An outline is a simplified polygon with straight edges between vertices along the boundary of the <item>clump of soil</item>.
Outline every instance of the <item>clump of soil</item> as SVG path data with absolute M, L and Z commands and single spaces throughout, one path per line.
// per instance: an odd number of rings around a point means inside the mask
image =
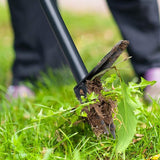
M 98 138 L 101 134 L 105 134 L 109 135 L 108 127 L 111 132 L 115 130 L 115 128 L 113 122 L 112 114 L 114 109 L 116 106 L 114 101 L 110 99 L 106 99 L 101 93 L 101 90 L 103 90 L 102 84 L 101 83 L 100 78 L 96 78 L 93 80 L 87 80 L 86 83 L 87 91 L 89 94 L 93 92 L 94 92 L 100 96 L 98 96 L 99 102 L 96 103 L 86 107 L 82 110 L 85 111 L 87 114 L 87 118 L 93 130 L 93 131 Z

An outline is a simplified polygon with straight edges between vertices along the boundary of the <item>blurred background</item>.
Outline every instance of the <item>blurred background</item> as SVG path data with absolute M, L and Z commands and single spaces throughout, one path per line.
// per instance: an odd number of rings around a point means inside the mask
M 106 0 L 58 0 L 60 10 L 63 18 L 71 34 L 76 45 L 87 68 L 89 72 L 107 52 L 111 50 L 115 43 L 122 39 L 116 24 L 110 13 L 105 1 Z M 10 14 L 9 16 L 7 1 L 5 0 L 0 0 L 0 85 L 4 86 L 8 86 L 11 82 L 12 77 L 11 68 L 14 58 L 14 54 L 12 46 L 13 40 L 13 36 L 12 29 L 10 23 Z M 124 76 L 128 81 L 133 79 L 135 75 L 129 61 L 119 65 L 119 70 L 123 72 Z M 126 53 L 121 56 L 120 62 L 125 58 L 127 54 Z M 157 1 L 160 2 L 160 0 Z

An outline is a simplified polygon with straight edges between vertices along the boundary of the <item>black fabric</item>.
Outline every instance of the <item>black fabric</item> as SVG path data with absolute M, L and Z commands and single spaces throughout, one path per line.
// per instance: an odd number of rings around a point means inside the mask
M 138 76 L 143 76 L 146 71 L 150 68 L 156 67 L 160 67 L 160 25 L 158 9 L 157 0 L 108 0 L 108 4 L 115 19 L 121 31 L 123 37 L 131 42 L 128 48 L 128 52 L 132 57 L 131 61 L 136 72 Z
M 15 85 L 22 81 L 27 80 L 32 80 L 38 77 L 40 71 L 45 71 L 48 67 L 57 68 L 61 67 L 64 64 L 66 64 L 66 62 L 62 52 L 61 51 L 56 39 L 53 34 L 41 8 L 39 0 L 8 0 L 10 10 L 11 14 L 11 19 L 14 32 L 15 36 L 14 43 L 14 49 L 16 54 L 15 59 L 13 66 L 13 84 Z
M 8 0 L 11 13 L 11 17 L 13 28 L 15 34 L 14 47 L 16 54 L 15 61 L 13 65 L 13 84 L 17 84 L 21 81 L 34 78 L 38 76 L 39 72 L 43 70 L 48 66 L 55 68 L 61 66 L 62 63 L 65 62 L 64 57 L 61 51 L 44 15 L 42 11 L 38 0 Z M 158 9 L 157 0 L 107 0 L 112 13 L 119 27 L 124 38 L 130 41 L 130 44 L 128 48 L 128 52 L 132 57 L 131 61 L 136 72 L 138 76 L 142 76 L 149 68 L 160 67 L 160 26 Z

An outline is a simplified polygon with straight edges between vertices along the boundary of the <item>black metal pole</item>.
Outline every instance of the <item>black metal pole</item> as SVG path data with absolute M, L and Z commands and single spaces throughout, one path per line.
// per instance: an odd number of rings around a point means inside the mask
M 55 3 L 55 0 L 40 0 L 42 7 L 44 11 L 55 34 L 57 38 L 61 48 L 62 48 L 63 52 L 66 57 L 69 64 L 72 72 L 77 82 L 78 83 L 85 78 L 88 73 L 88 72 L 84 64 L 72 39 L 67 29 L 61 16 Z

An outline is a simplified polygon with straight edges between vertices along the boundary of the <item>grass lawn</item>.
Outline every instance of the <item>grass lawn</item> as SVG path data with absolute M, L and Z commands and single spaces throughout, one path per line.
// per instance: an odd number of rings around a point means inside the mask
M 160 133 L 160 125 L 159 121 L 160 117 L 160 106 L 155 102 L 151 105 L 144 103 L 142 96 L 139 98 L 141 103 L 136 104 L 141 107 L 141 112 L 136 114 L 137 121 L 138 121 L 135 135 L 132 141 L 124 153 L 118 154 L 116 153 L 117 139 L 115 141 L 110 135 L 109 139 L 105 136 L 98 138 L 94 135 L 90 126 L 86 123 L 80 123 L 77 125 L 71 125 L 71 121 L 77 117 L 71 112 L 69 110 L 80 104 L 79 103 L 74 94 L 73 88 L 76 84 L 69 69 L 54 71 L 54 76 L 51 72 L 42 75 L 43 79 L 43 84 L 39 81 L 36 88 L 29 84 L 34 90 L 36 95 L 34 99 L 16 100 L 9 102 L 5 97 L 6 88 L 11 82 L 12 77 L 11 68 L 14 57 L 14 53 L 12 48 L 13 34 L 10 24 L 8 11 L 6 7 L 0 6 L 0 82 L 0 155 L 0 159 L 45 159 L 84 160 L 93 160 L 97 159 L 101 160 L 110 159 L 128 159 L 126 160 L 135 159 L 156 159 L 160 153 L 160 141 L 159 137 Z M 62 15 L 86 66 L 89 72 L 98 62 L 121 38 L 120 34 L 111 16 L 104 16 L 96 14 L 78 14 L 62 11 Z M 121 74 L 125 82 L 134 81 L 136 78 L 129 61 L 122 62 L 127 54 L 125 53 L 118 59 L 117 68 Z M 105 74 L 107 78 L 113 72 Z

